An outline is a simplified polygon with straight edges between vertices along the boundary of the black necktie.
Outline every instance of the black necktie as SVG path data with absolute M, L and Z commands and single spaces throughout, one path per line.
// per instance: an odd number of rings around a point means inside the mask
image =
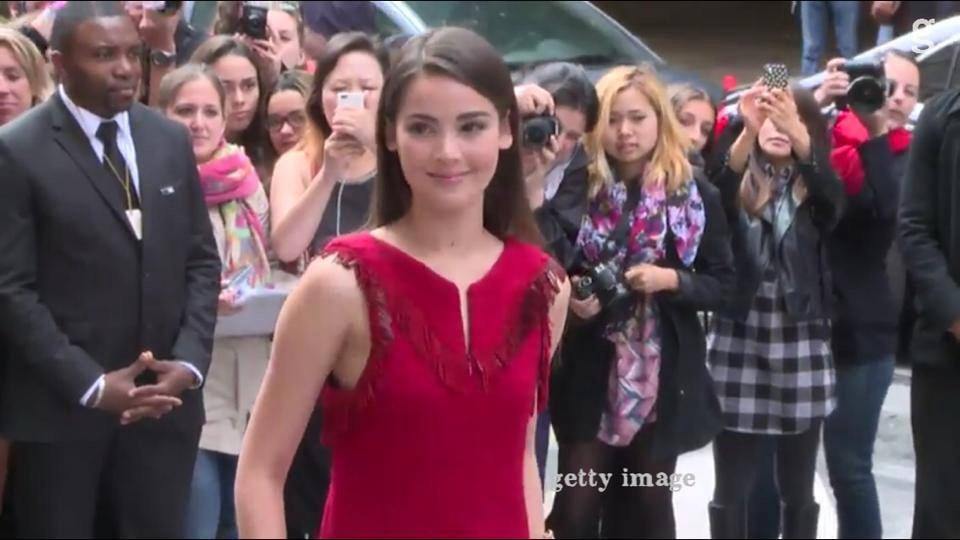
M 139 202 L 130 172 L 117 144 L 118 123 L 112 121 L 101 123 L 97 131 L 97 137 L 104 145 L 104 156 L 103 165 L 109 177 L 115 180 L 123 209 L 134 209 L 139 208 Z M 128 189 L 130 200 L 126 199 Z

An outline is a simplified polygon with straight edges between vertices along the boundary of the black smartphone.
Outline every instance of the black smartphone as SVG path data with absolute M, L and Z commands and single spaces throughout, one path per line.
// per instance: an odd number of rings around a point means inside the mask
M 763 66 L 763 72 L 762 76 L 763 82 L 769 89 L 778 88 L 782 90 L 787 88 L 789 84 L 789 75 L 786 65 L 779 63 L 769 63 Z
M 254 39 L 262 40 L 267 38 L 267 8 L 252 2 L 244 2 L 242 6 L 241 15 L 241 24 L 240 28 L 242 33 Z

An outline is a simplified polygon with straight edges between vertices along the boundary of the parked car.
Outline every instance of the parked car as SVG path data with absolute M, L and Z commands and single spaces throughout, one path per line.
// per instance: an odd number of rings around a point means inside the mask
M 680 70 L 670 66 L 640 39 L 589 1 L 495 1 L 473 2 L 445 1 L 375 1 L 377 31 L 383 37 L 401 34 L 417 35 L 432 27 L 457 26 L 468 28 L 483 36 L 501 52 L 517 82 L 538 65 L 554 61 L 568 61 L 582 65 L 592 79 L 596 80 L 611 67 L 622 64 L 648 63 L 654 66 L 665 82 L 690 82 L 702 87 L 718 101 L 723 94 L 719 85 L 708 83 L 692 72 Z

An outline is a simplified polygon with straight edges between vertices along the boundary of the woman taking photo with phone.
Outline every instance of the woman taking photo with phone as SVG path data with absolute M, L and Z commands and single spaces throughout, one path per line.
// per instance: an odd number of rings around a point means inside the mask
M 285 531 L 280 493 L 290 461 L 319 396 L 324 408 L 324 440 L 332 447 L 332 482 L 319 537 L 543 537 L 542 496 L 534 452 L 535 414 L 546 405 L 550 358 L 563 329 L 570 287 L 561 268 L 532 243 L 538 236 L 521 174 L 519 116 L 509 71 L 497 50 L 469 30 L 444 27 L 408 42 L 386 83 L 377 119 L 378 174 L 373 230 L 336 239 L 326 249 L 326 256 L 314 261 L 281 312 L 272 363 L 245 442 L 237 489 L 242 537 L 282 537 Z
M 811 93 L 798 89 L 779 89 L 758 82 L 739 101 L 744 126 L 713 181 L 720 188 L 733 234 L 733 248 L 737 269 L 737 288 L 733 301 L 715 314 L 708 342 L 708 359 L 724 415 L 725 429 L 714 442 L 716 485 L 709 511 L 712 538 L 745 538 L 746 502 L 767 445 L 775 444 L 777 481 L 782 507 L 783 538 L 816 538 L 819 507 L 812 496 L 821 422 L 834 409 L 834 375 L 830 343 L 830 313 L 833 293 L 826 250 L 827 240 L 842 213 L 843 187 L 830 168 L 826 123 Z
M 296 263 L 299 259 L 312 257 L 333 237 L 356 230 L 366 222 L 376 167 L 376 144 L 374 138 L 374 123 L 387 63 L 386 54 L 370 37 L 361 33 L 344 33 L 333 37 L 318 60 L 311 94 L 307 101 L 308 129 L 301 144 L 281 157 L 277 164 L 271 188 L 271 207 L 273 219 L 273 245 L 279 259 L 286 263 Z M 300 269 L 304 267 L 305 260 L 300 260 Z

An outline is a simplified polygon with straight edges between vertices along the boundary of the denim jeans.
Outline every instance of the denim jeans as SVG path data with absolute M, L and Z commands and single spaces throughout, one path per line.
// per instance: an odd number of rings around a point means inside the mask
M 545 473 L 549 444 L 549 436 L 551 424 L 549 411 L 547 409 L 537 417 L 535 448 L 538 468 L 542 487 L 546 490 L 545 479 Z
M 808 76 L 816 73 L 829 42 L 829 23 L 832 18 L 834 32 L 840 56 L 850 58 L 856 55 L 858 51 L 857 33 L 859 20 L 859 2 L 855 1 L 800 1 L 803 44 L 801 76 Z
M 863 538 L 882 538 L 882 528 L 878 495 L 875 480 L 872 472 L 874 447 L 882 406 L 893 378 L 895 359 L 891 356 L 878 362 L 837 368 L 837 407 L 825 423 L 824 436 L 824 447 L 831 485 L 836 499 L 839 528 L 838 539 Z
M 878 25 L 877 44 L 875 45 L 879 46 L 884 44 L 892 40 L 896 37 L 895 32 L 895 27 L 891 24 L 886 25 Z
M 197 456 L 187 512 L 184 537 L 190 539 L 225 539 L 232 540 L 238 538 L 234 502 L 234 484 L 239 457 L 201 449 Z

